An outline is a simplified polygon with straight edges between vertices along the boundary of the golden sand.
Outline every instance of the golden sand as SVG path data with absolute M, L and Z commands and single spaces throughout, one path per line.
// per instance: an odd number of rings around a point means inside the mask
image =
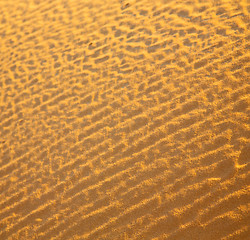
M 250 4 L 248 0 L 123 0 L 0 0 L 0 205 L 0 240 L 13 239 L 56 239 L 60 240 L 69 239 L 137 239 L 216 240 L 249 239 L 249 179 L 250 127 L 249 123 L 250 19 Z

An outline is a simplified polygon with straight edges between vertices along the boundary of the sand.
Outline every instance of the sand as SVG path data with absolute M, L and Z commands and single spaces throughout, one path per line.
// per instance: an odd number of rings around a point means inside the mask
M 246 0 L 195 0 L 191 1 L 157 0 L 0 0 L 0 239 L 44 239 L 90 239 L 120 239 L 215 240 L 249 239 L 249 192 L 250 128 L 249 122 L 250 20 L 250 3 Z

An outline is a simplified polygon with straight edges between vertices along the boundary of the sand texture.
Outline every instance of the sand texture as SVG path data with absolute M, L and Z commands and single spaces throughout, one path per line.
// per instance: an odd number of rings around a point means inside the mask
M 236 240 L 249 239 L 250 179 L 250 106 L 250 2 L 246 0 L 29 0 L 0 0 L 0 240 L 63 240 L 67 239 L 134 240 L 164 239 L 171 240 Z

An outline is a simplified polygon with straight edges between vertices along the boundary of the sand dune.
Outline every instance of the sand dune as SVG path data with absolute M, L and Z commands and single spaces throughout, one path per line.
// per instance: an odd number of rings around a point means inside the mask
M 0 239 L 113 239 L 190 239 L 194 240 L 217 239 L 249 239 L 249 179 L 250 141 L 249 109 L 250 31 L 250 6 L 247 0 L 210 0 L 206 1 L 142 0 L 0 0 L 0 189 Z

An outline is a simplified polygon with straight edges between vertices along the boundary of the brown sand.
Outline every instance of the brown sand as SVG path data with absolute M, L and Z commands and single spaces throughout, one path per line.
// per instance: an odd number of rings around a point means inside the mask
M 0 0 L 0 180 L 0 239 L 91 239 L 176 239 L 181 240 L 230 239 L 249 239 L 249 172 L 250 134 L 249 116 L 250 24 L 250 5 L 248 0 L 196 0 L 190 1 L 154 0 Z

